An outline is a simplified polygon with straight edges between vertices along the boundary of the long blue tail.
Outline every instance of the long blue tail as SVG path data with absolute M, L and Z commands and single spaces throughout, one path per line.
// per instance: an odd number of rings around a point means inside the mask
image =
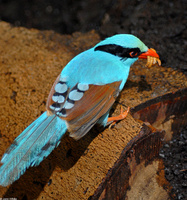
M 27 168 L 31 166 L 35 166 L 39 165 L 42 160 L 49 155 L 54 148 L 58 146 L 62 137 L 65 133 L 67 129 L 66 123 L 55 115 L 47 116 L 47 112 L 45 112 L 31 124 L 17 137 L 13 143 L 7 150 L 3 156 L 1 162 L 3 164 L 0 169 L 0 185 L 6 186 L 19 179 L 21 175 L 25 172 Z

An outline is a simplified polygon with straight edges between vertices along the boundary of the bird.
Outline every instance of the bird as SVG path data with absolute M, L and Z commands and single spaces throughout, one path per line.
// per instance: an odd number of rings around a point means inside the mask
M 6 186 L 19 179 L 21 175 L 25 173 L 26 169 L 30 167 L 37 166 L 58 146 L 64 134 L 68 131 L 70 137 L 78 140 L 88 133 L 91 128 L 96 124 L 106 126 L 117 121 L 125 118 L 129 110 L 125 111 L 121 111 L 120 115 L 115 117 L 109 117 L 109 113 L 111 108 L 127 80 L 130 68 L 134 62 L 140 59 L 154 58 L 154 63 L 159 60 L 159 56 L 154 49 L 150 49 L 139 39 L 135 36 L 130 34 L 117 34 L 103 40 L 91 48 L 75 56 L 62 70 L 60 74 L 55 81 L 50 91 L 46 105 L 46 111 L 27 127 L 14 141 L 4 154 L 1 160 L 0 175 L 0 186 Z

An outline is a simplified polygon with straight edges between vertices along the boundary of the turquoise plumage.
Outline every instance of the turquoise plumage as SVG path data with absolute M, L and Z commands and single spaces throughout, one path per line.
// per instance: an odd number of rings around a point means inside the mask
M 92 48 L 78 55 L 68 63 L 57 78 L 50 92 L 47 103 L 47 111 L 45 112 L 22 132 L 15 140 L 3 156 L 1 160 L 2 165 L 0 169 L 0 185 L 5 186 L 10 184 L 16 180 L 25 172 L 28 167 L 39 165 L 42 160 L 49 155 L 54 148 L 57 147 L 67 130 L 70 132 L 70 136 L 75 139 L 79 139 L 85 135 L 96 123 L 102 124 L 104 127 L 110 120 L 108 120 L 109 112 L 119 93 L 123 88 L 128 76 L 131 65 L 139 58 L 146 58 L 149 56 L 156 58 L 160 58 L 155 51 L 151 50 L 135 36 L 126 34 L 120 34 L 108 38 L 102 41 Z

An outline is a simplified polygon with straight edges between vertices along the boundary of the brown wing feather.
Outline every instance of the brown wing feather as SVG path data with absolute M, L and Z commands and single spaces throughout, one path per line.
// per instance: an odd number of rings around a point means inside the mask
M 101 117 L 110 109 L 115 100 L 118 95 L 119 91 L 119 87 L 121 83 L 120 81 L 109 84 L 103 85 L 89 85 L 89 89 L 83 92 L 83 96 L 80 100 L 71 102 L 73 105 L 73 107 L 69 109 L 66 109 L 66 101 L 68 101 L 70 92 L 77 89 L 77 85 L 70 90 L 70 89 L 66 87 L 66 90 L 61 90 L 66 84 L 59 75 L 54 83 L 52 87 L 48 98 L 46 107 L 49 115 L 54 114 L 58 115 L 59 117 L 67 122 L 69 132 L 71 137 L 75 139 L 79 139 L 85 135 L 99 119 Z M 59 102 L 59 98 L 64 98 L 64 101 Z M 63 111 L 65 113 L 64 115 L 59 113 Z M 56 87 L 57 83 L 60 87 Z
M 58 82 L 60 77 L 60 74 L 56 79 L 52 87 L 48 96 L 47 102 L 46 105 L 46 109 L 47 107 L 48 114 L 53 114 L 53 112 L 50 108 L 50 107 L 54 102 L 52 99 L 52 97 L 55 92 L 55 86 Z
M 119 93 L 119 87 L 121 83 L 122 82 L 114 82 L 114 83 L 103 85 L 102 86 L 96 85 L 89 85 L 89 90 L 85 92 L 83 97 L 82 97 L 80 101 L 75 102 L 74 106 L 72 109 L 66 110 L 66 113 L 67 117 L 62 117 L 62 119 L 66 120 L 68 125 L 68 129 L 70 132 L 70 136 L 76 139 L 79 139 L 85 135 L 92 127 L 98 120 L 98 119 L 106 113 L 111 107 Z
M 68 96 L 68 94 L 70 90 L 67 86 L 66 82 L 62 80 L 61 81 L 60 74 L 55 81 L 52 87 L 48 97 L 46 106 L 48 114 L 50 115 L 55 114 L 57 114 L 58 111 L 63 108 L 64 105 Z M 57 84 L 61 86 L 57 88 L 56 89 Z M 56 97 L 56 102 L 55 100 Z M 60 99 L 60 103 L 59 101 Z

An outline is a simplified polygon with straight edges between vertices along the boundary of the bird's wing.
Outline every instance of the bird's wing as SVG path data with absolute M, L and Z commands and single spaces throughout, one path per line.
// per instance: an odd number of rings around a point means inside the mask
M 114 82 L 109 84 L 101 85 L 86 84 L 78 83 L 71 89 L 68 88 L 65 80 L 58 77 L 53 86 L 49 95 L 47 103 L 47 110 L 52 113 L 55 114 L 67 122 L 68 128 L 70 132 L 70 136 L 75 139 L 79 139 L 85 135 L 104 114 L 108 112 L 115 100 L 119 93 L 119 87 L 122 81 Z

